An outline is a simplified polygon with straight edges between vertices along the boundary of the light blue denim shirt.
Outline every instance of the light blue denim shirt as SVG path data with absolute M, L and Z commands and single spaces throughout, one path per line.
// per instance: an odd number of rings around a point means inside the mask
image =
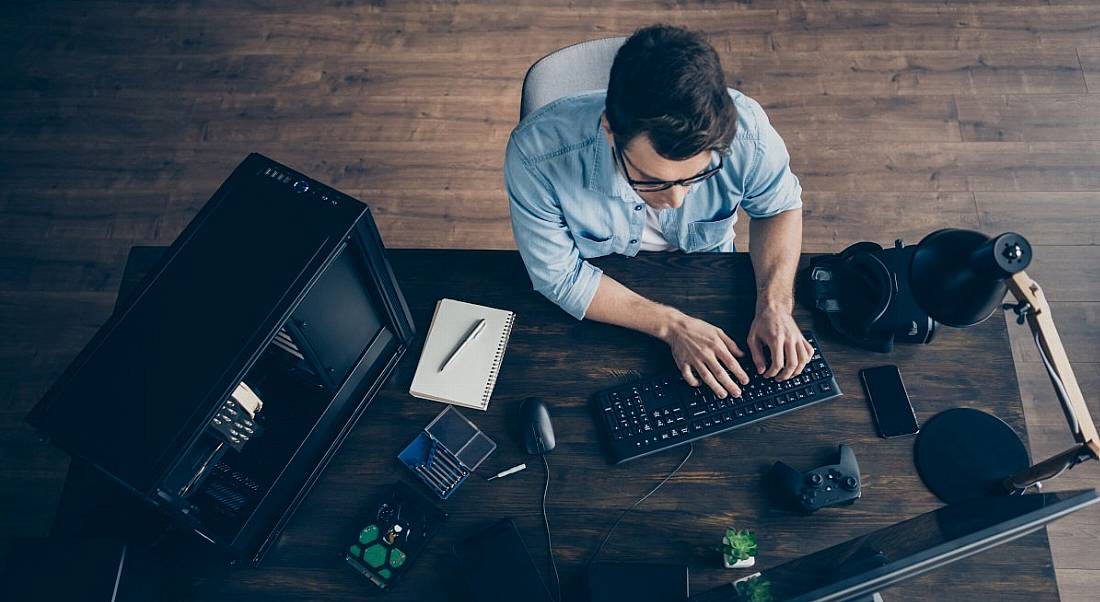
M 515 240 L 535 289 L 578 319 L 582 320 L 599 285 L 602 271 L 585 260 L 615 253 L 633 257 L 638 253 L 646 218 L 645 204 L 620 173 L 599 122 L 605 106 L 605 91 L 593 91 L 562 98 L 529 115 L 512 132 L 506 152 L 504 174 Z M 693 186 L 679 208 L 660 211 L 660 228 L 667 242 L 687 253 L 734 251 L 734 226 L 739 205 L 751 218 L 768 217 L 801 207 L 801 185 L 789 167 L 789 156 L 784 143 L 757 102 L 735 90 L 730 90 L 738 115 L 737 131 L 720 174 Z

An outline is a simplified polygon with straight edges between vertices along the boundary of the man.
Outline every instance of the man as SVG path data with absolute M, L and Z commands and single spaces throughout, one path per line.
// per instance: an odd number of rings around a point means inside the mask
M 506 152 L 505 178 L 515 239 L 535 288 L 577 319 L 592 319 L 642 331 L 667 343 L 685 380 L 693 386 L 708 385 L 719 397 L 738 396 L 748 377 L 735 359 L 744 353 L 720 328 L 640 296 L 590 264 L 586 259 L 616 253 L 634 257 L 640 250 L 681 250 L 685 252 L 732 252 L 737 207 L 750 216 L 750 251 L 756 277 L 757 304 L 747 342 L 758 373 L 783 380 L 799 373 L 814 353 L 792 317 L 793 282 L 801 247 L 801 186 L 789 168 L 789 152 L 757 102 L 727 87 L 716 51 L 697 33 L 661 25 L 641 29 L 628 39 L 615 56 L 607 91 L 584 93 L 557 100 L 525 118 L 512 133 Z M 765 347 L 771 352 L 771 365 L 766 365 Z

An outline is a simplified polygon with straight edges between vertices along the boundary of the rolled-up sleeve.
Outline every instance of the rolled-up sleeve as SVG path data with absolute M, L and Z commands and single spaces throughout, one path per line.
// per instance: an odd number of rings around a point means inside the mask
M 508 142 L 504 170 L 505 186 L 509 199 L 511 220 L 516 243 L 534 288 L 575 318 L 582 320 L 598 288 L 602 271 L 581 258 L 578 250 L 564 218 L 554 190 L 523 153 L 513 138 Z
M 755 160 L 745 184 L 745 194 L 741 202 L 741 207 L 751 218 L 765 218 L 802 207 L 802 188 L 798 179 L 790 170 L 790 156 L 783 140 L 768 119 L 762 108 L 754 102 L 753 110 L 757 114 L 758 134 Z

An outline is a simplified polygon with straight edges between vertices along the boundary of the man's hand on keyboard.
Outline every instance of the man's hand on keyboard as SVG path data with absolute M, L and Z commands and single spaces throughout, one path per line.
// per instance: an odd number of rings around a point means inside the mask
M 741 390 L 737 383 L 745 384 L 749 382 L 748 375 L 735 358 L 744 357 L 744 352 L 719 328 L 702 320 L 678 312 L 670 324 L 664 340 L 669 344 L 676 364 L 688 385 L 699 387 L 701 381 L 711 388 L 718 397 L 723 398 L 729 395 L 740 397 Z M 731 378 L 730 373 L 737 379 Z
M 764 310 L 758 313 L 750 328 L 747 342 L 757 373 L 783 381 L 801 373 L 814 354 L 813 348 L 803 335 L 797 324 L 789 312 Z M 765 346 L 771 356 L 771 366 L 767 365 Z

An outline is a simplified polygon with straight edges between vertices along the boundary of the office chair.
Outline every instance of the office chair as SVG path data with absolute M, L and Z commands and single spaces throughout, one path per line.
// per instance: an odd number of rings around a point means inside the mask
M 613 37 L 585 41 L 559 49 L 546 55 L 534 63 L 526 73 L 522 88 L 520 114 L 520 120 L 544 105 L 568 95 L 584 91 L 602 89 L 607 87 L 611 65 L 618 50 L 625 41 L 626 37 Z

